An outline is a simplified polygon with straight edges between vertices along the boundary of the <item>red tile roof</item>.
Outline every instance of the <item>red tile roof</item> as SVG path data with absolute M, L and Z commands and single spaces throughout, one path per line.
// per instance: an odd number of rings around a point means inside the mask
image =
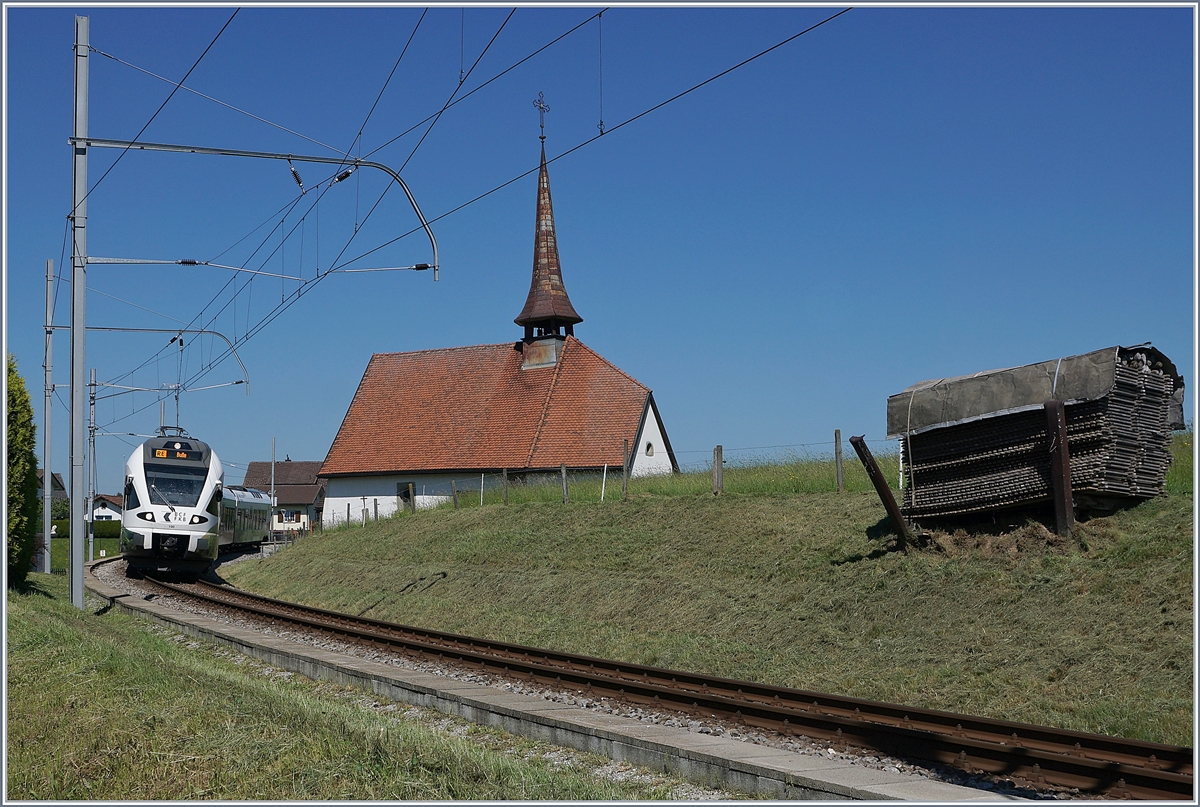
M 323 476 L 441 471 L 556 468 L 564 462 L 571 468 L 622 465 L 623 440 L 634 441 L 651 392 L 573 337 L 567 338 L 557 365 L 523 370 L 520 343 L 511 343 L 373 355 L 321 470 Z

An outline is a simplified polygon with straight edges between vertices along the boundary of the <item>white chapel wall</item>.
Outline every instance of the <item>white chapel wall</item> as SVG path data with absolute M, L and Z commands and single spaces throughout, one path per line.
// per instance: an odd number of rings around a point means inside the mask
M 653 408 L 649 407 L 646 412 L 645 421 L 640 439 L 633 456 L 630 475 L 634 477 L 672 473 L 673 469 L 664 438 Z
M 377 506 L 379 519 L 390 517 L 402 506 L 399 491 L 412 482 L 414 489 L 417 509 L 429 509 L 451 499 L 451 480 L 455 480 L 461 491 L 470 490 L 470 472 L 456 475 L 430 474 L 366 476 L 358 477 L 335 477 L 328 480 L 322 522 L 323 528 L 332 528 L 347 522 L 347 512 L 352 523 L 362 523 L 364 508 L 367 520 L 374 520 Z

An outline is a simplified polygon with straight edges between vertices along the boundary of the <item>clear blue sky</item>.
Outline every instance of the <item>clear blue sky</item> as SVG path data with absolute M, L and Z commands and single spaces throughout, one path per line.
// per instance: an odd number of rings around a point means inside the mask
M 565 286 L 583 319 L 575 334 L 653 391 L 682 464 L 700 464 L 720 442 L 734 460 L 760 445 L 830 452 L 834 428 L 885 451 L 885 398 L 913 383 L 1150 340 L 1176 362 L 1194 392 L 1193 11 L 1189 8 L 859 8 L 551 164 L 550 173 Z M 323 460 L 372 353 L 515 341 L 532 265 L 536 175 L 532 174 L 435 223 L 442 273 L 334 274 L 322 280 L 238 349 L 252 384 L 183 394 L 181 424 L 231 462 L 226 481 L 238 482 L 247 461 L 269 459 L 273 436 L 279 458 Z M 8 5 L 5 20 L 7 349 L 16 355 L 41 419 L 44 260 L 62 258 L 70 202 L 73 15 L 89 15 L 93 48 L 173 80 L 180 80 L 232 14 L 233 8 L 24 8 Z M 129 153 L 89 197 L 88 253 L 95 256 L 209 260 L 306 278 L 413 230 L 417 220 L 395 188 L 363 222 L 385 185 L 381 174 L 364 171 L 328 191 L 283 246 L 275 214 L 299 194 L 284 163 L 206 156 Z M 296 136 L 182 90 L 141 135 L 143 140 L 329 156 L 350 146 L 422 13 L 422 8 L 241 9 L 185 85 L 305 136 Z M 596 134 L 601 115 L 599 29 L 594 20 L 443 114 L 402 172 L 428 218 L 439 216 L 538 165 L 537 94 L 546 94 L 546 152 L 551 159 Z M 603 119 L 608 129 L 837 12 L 837 8 L 615 8 L 603 14 Z M 238 339 L 298 288 L 292 281 L 242 275 L 203 266 L 91 266 L 88 278 L 88 325 L 169 328 L 197 322 Z M 430 9 L 362 134 L 361 153 L 370 152 L 440 109 L 511 9 L 434 7 Z M 132 139 L 169 94 L 170 85 L 95 52 L 91 59 L 91 136 Z M 152 387 L 178 380 L 181 358 L 166 336 L 94 332 L 87 337 L 87 363 L 102 381 Z M 463 95 L 594 14 L 592 7 L 517 9 L 458 93 Z M 152 432 L 159 422 L 155 394 L 138 392 L 101 400 L 96 415 L 103 432 Z M 182 376 L 198 387 L 242 377 L 232 358 L 201 374 L 218 343 L 202 338 L 185 341 Z M 122 464 L 138 437 L 100 437 L 96 448 L 100 492 L 119 491 Z M 406 265 L 430 260 L 429 243 L 418 231 L 352 265 Z M 54 470 L 67 474 L 69 389 L 62 386 L 54 417 Z M 399 170 L 422 137 L 423 125 L 371 157 Z M 70 382 L 68 332 L 59 331 L 53 357 L 57 384 Z M 114 164 L 116 150 L 91 149 L 89 185 Z M 69 283 L 58 287 L 56 323 L 69 323 Z M 308 188 L 329 176 L 325 168 L 297 163 Z M 311 191 L 285 220 L 290 230 L 319 194 Z

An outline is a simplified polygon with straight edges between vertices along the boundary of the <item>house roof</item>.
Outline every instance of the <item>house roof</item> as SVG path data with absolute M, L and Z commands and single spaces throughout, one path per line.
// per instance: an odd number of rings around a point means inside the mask
M 635 440 L 652 392 L 573 337 L 567 336 L 557 365 L 522 370 L 522 342 L 373 355 L 320 472 L 324 476 L 440 471 L 555 468 L 564 463 L 573 468 L 622 464 L 623 440 Z
M 287 485 L 281 486 L 277 485 L 275 498 L 277 506 L 286 506 L 295 505 L 308 506 L 321 502 L 324 497 L 325 484 L 323 479 L 321 484 L 303 485 Z
M 66 490 L 63 478 L 60 473 L 54 472 L 52 476 L 51 490 L 52 498 L 66 498 Z M 41 491 L 43 482 L 44 469 L 38 468 L 36 471 L 38 490 Z
M 559 259 L 545 154 L 543 143 L 541 155 L 536 213 L 534 258 L 531 285 L 524 307 L 514 321 L 521 326 L 549 325 L 572 325 L 583 321 L 573 307 L 564 287 Z
M 286 460 L 274 462 L 274 480 L 277 493 L 281 486 L 302 485 L 302 486 L 318 484 L 317 476 L 322 466 L 322 461 L 294 461 Z M 272 463 L 268 461 L 253 461 L 248 464 L 243 483 L 245 487 L 269 491 L 271 486 Z
M 114 506 L 118 510 L 123 509 L 123 495 L 117 494 L 103 494 L 97 493 L 95 496 L 95 506 L 99 507 L 101 502 L 106 502 L 108 506 Z

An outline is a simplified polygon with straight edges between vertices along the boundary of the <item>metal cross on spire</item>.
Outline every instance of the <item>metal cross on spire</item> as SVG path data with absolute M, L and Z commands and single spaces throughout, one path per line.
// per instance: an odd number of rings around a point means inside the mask
M 550 107 L 544 103 L 544 94 L 540 91 L 538 97 L 532 104 L 539 110 L 539 124 L 541 132 L 540 139 L 544 144 L 545 137 L 544 132 L 544 114 L 550 110 Z

